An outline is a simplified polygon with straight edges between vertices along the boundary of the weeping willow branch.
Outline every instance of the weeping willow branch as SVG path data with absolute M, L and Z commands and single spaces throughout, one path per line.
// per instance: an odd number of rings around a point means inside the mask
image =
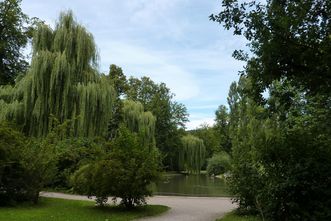
M 97 66 L 98 56 L 93 37 L 89 32 L 75 21 L 71 11 L 65 13 L 61 13 L 59 20 L 54 30 L 43 24 L 38 27 L 33 39 L 33 56 L 31 66 L 26 76 L 18 83 L 14 92 L 8 92 L 11 89 L 7 89 L 8 95 L 5 94 L 5 90 L 0 89 L 0 102 L 6 103 L 5 108 L 0 108 L 0 113 L 4 113 L 5 118 L 11 118 L 19 120 L 23 117 L 24 132 L 29 135 L 40 137 L 48 134 L 52 127 L 51 115 L 58 119 L 60 123 L 70 119 L 72 123 L 70 130 L 73 136 L 104 136 L 107 131 L 107 124 L 111 118 L 112 108 L 115 96 L 115 92 L 112 85 L 106 77 L 100 75 L 97 71 Z
M 203 142 L 204 141 L 200 139 L 191 135 L 187 135 L 183 137 L 182 136 L 181 142 L 182 140 L 182 147 L 179 152 L 179 168 L 183 170 L 187 170 L 190 173 L 200 173 L 201 168 L 203 165 L 205 158 L 205 147 Z
M 155 125 L 156 119 L 151 112 L 144 112 L 144 108 L 142 104 L 141 103 L 130 100 L 125 100 L 123 104 L 123 120 L 126 126 L 133 132 L 135 132 L 139 134 L 142 140 L 144 146 L 147 147 L 151 148 L 155 147 Z

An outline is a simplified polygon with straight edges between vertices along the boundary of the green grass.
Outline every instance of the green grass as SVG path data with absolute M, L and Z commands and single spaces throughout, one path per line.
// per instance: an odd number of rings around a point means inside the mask
M 215 220 L 218 221 L 260 221 L 262 220 L 258 217 L 254 216 L 240 216 L 236 214 L 234 213 L 236 212 L 233 212 L 226 214 L 223 218 Z
M 150 205 L 139 207 L 129 211 L 125 210 L 121 207 L 108 206 L 103 208 L 95 207 L 94 202 L 86 201 L 67 200 L 61 199 L 41 198 L 39 204 L 35 205 L 28 204 L 11 207 L 0 208 L 0 221 L 72 221 L 124 221 L 131 220 L 147 216 L 152 216 L 160 214 L 168 210 L 168 207 L 159 205 Z

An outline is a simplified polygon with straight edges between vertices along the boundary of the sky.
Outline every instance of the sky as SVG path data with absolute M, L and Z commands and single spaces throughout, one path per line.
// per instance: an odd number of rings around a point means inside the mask
M 100 55 L 99 70 L 104 73 L 108 73 L 109 64 L 115 64 L 121 67 L 126 75 L 137 77 L 147 76 L 157 83 L 164 82 L 176 96 L 175 100 L 185 105 L 190 115 L 187 129 L 194 129 L 203 124 L 213 125 L 216 108 L 222 104 L 227 105 L 226 100 L 230 84 L 239 79 L 238 72 L 243 69 L 243 63 L 235 60 L 231 55 L 234 50 L 246 48 L 244 38 L 233 36 L 231 31 L 227 31 L 219 24 L 209 20 L 209 15 L 218 13 L 221 9 L 221 0 L 215 0 L 85 0 L 22 0 L 22 11 L 31 17 L 37 17 L 54 27 L 61 11 L 72 10 L 78 22 L 85 26 L 93 35 Z

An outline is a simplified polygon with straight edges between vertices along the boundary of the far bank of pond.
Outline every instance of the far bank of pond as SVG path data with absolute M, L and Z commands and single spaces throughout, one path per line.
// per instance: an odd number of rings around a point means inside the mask
M 191 196 L 206 196 L 210 197 L 213 196 L 217 197 L 226 196 L 230 196 L 224 179 L 215 177 L 210 177 L 205 174 L 189 175 L 173 173 L 167 173 L 163 175 L 163 179 L 159 182 L 153 187 L 154 191 L 154 194 L 159 195 L 168 195 Z

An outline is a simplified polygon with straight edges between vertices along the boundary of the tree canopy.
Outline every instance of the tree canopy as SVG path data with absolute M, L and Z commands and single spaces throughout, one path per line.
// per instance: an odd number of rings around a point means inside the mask
M 264 3 L 257 1 L 241 2 L 236 0 L 222 0 L 222 11 L 216 15 L 211 15 L 211 19 L 220 23 L 227 29 L 234 29 L 234 35 L 243 35 L 249 42 L 250 53 L 245 53 L 241 50 L 233 52 L 235 58 L 246 61 L 245 69 L 241 73 L 239 81 L 230 86 L 228 102 L 230 108 L 229 119 L 229 133 L 231 141 L 232 164 L 229 185 L 239 205 L 239 211 L 246 213 L 258 213 L 263 219 L 272 220 L 330 220 L 330 208 L 331 185 L 329 168 L 331 164 L 331 124 L 330 120 L 331 112 L 331 93 L 330 52 L 331 40 L 330 36 L 331 2 L 319 0 L 297 1 L 281 1 L 269 0 Z
M 125 207 L 129 208 L 146 203 L 145 198 L 147 196 L 151 196 L 152 192 L 150 188 L 150 184 L 158 180 L 160 167 L 159 156 L 156 148 L 150 148 L 142 144 L 138 134 L 122 125 L 120 125 L 118 134 L 111 143 L 111 151 L 100 159 L 89 164 L 83 166 L 75 172 L 73 179 L 74 187 L 77 192 L 91 196 L 96 196 L 99 204 L 107 202 L 109 196 L 113 197 L 113 199 L 120 198 L 122 203 Z
M 141 103 L 146 111 L 150 111 L 156 118 L 155 127 L 155 138 L 157 147 L 164 156 L 164 165 L 169 169 L 177 169 L 178 151 L 181 145 L 180 137 L 185 124 L 188 120 L 188 116 L 186 108 L 183 104 L 173 101 L 174 95 L 171 93 L 169 88 L 163 83 L 157 84 L 147 77 L 142 77 L 141 79 L 133 78 L 129 78 L 128 83 L 129 89 L 127 93 L 127 98 Z
M 28 44 L 28 39 L 32 37 L 32 20 L 29 19 L 27 15 L 22 12 L 20 5 L 21 0 L 5 0 L 0 2 L 0 85 L 10 84 L 14 84 L 16 77 L 20 74 L 25 74 L 28 64 L 21 50 Z
M 62 123 L 66 120 L 71 120 L 71 126 L 68 132 L 76 136 L 94 136 L 98 135 L 103 136 L 107 133 L 108 125 L 112 115 L 112 107 L 115 96 L 115 92 L 110 82 L 106 77 L 99 74 L 97 70 L 97 65 L 98 57 L 95 44 L 92 35 L 74 20 L 74 19 L 71 11 L 61 14 L 58 22 L 54 30 L 44 24 L 40 24 L 35 32 L 33 40 L 33 54 L 31 66 L 26 76 L 16 84 L 14 88 L 9 87 L 1 89 L 4 98 L 8 91 L 12 91 L 11 98 L 1 99 L 4 104 L 1 109 L 9 119 L 19 120 L 24 119 L 24 122 L 16 122 L 23 125 L 24 131 L 27 134 L 39 137 L 47 135 L 53 124 L 51 116 Z
M 237 0 L 222 0 L 223 10 L 218 14 L 214 14 L 210 16 L 211 19 L 222 24 L 227 29 L 233 29 L 234 35 L 243 35 L 248 41 L 250 47 L 251 55 L 245 53 L 241 50 L 235 51 L 234 56 L 239 59 L 247 61 L 246 72 L 252 79 L 252 83 L 257 85 L 253 88 L 256 92 L 255 96 L 259 96 L 258 93 L 263 92 L 265 88 L 271 85 L 273 80 L 277 80 L 284 78 L 293 81 L 293 84 L 302 85 L 311 92 L 315 93 L 323 91 L 330 93 L 331 87 L 331 70 L 330 66 L 331 54 L 331 2 L 323 0 L 293 1 L 289 0 L 279 1 L 269 0 L 264 3 L 257 1 L 247 1 L 241 2 Z
M 181 138 L 182 144 L 182 146 L 179 153 L 180 154 L 179 159 L 179 167 L 183 170 L 185 170 L 190 173 L 200 173 L 200 171 L 204 163 L 205 157 L 205 148 L 204 144 L 202 140 L 192 135 L 186 135 Z

